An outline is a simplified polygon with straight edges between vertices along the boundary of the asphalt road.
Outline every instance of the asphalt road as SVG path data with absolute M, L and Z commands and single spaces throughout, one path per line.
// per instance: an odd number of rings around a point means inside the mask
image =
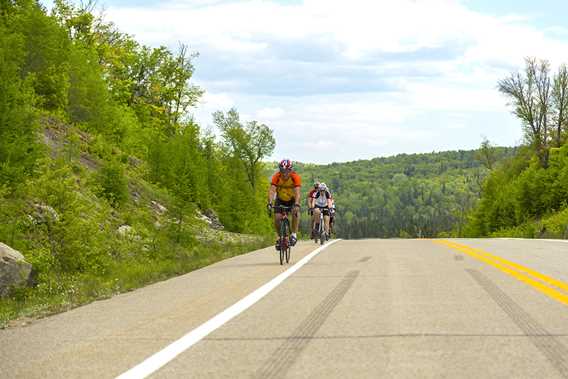
M 347 377 L 426 378 L 568 378 L 568 243 L 560 241 L 511 240 L 359 240 L 337 242 L 322 251 L 263 298 L 180 354 L 151 375 L 156 378 L 223 377 L 263 378 L 278 377 L 343 378 Z M 22 326 L 0 330 L 0 378 L 113 378 L 132 368 L 263 285 L 286 269 L 278 264 L 276 252 L 270 248 L 227 260 L 183 276 Z M 292 251 L 293 264 L 316 248 L 313 243 L 303 242 Z

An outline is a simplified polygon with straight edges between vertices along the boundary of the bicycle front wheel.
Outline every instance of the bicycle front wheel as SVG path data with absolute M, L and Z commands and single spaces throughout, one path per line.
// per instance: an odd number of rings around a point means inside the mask
M 284 250 L 281 246 L 280 253 L 280 265 L 283 265 L 285 257 L 285 248 Z
M 288 219 L 284 219 L 281 223 L 280 232 L 280 263 L 282 266 L 285 260 L 286 252 L 289 248 L 289 232 L 290 228 Z

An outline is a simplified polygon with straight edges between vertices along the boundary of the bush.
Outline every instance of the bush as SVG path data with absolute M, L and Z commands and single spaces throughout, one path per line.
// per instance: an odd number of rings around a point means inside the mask
M 110 208 L 101 202 L 97 203 L 95 198 L 87 192 L 81 192 L 81 187 L 85 185 L 85 180 L 73 174 L 72 169 L 62 161 L 51 162 L 47 161 L 43 163 L 42 174 L 30 183 L 27 197 L 33 199 L 34 205 L 26 211 L 32 215 L 24 230 L 22 238 L 28 241 L 29 262 L 38 264 L 37 268 L 41 271 L 80 272 L 103 273 L 108 265 L 108 256 L 105 242 L 110 238 L 108 224 L 110 218 Z M 55 214 L 48 217 L 37 217 L 38 206 L 51 208 Z
M 107 199 L 113 207 L 118 207 L 126 201 L 128 197 L 128 185 L 126 176 L 124 174 L 123 168 L 119 162 L 114 160 L 106 162 L 97 174 L 97 181 L 100 186 L 99 195 Z

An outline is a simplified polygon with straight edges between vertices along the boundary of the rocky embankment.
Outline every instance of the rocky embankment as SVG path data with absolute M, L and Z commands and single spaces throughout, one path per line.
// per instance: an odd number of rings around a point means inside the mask
M 24 286 L 29 284 L 32 267 L 29 263 L 25 261 L 24 257 L 21 253 L 5 244 L 0 242 L 0 297 L 8 295 L 10 290 L 15 287 Z

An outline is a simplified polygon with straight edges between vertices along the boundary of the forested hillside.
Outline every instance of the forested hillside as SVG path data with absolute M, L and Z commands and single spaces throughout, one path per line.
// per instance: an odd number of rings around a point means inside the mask
M 554 73 L 548 61 L 527 57 L 524 71 L 512 73 L 498 83 L 499 90 L 509 101 L 512 111 L 517 117 L 525 137 L 525 144 L 515 157 L 493 170 L 484 184 L 481 200 L 472 214 L 465 233 L 472 236 L 507 236 L 568 238 L 568 68 L 563 63 Z
M 220 133 L 220 139 L 206 133 L 190 118 L 190 111 L 205 90 L 192 84 L 194 54 L 182 44 L 177 51 L 145 46 L 93 14 L 91 8 L 78 8 L 65 1 L 56 0 L 52 15 L 32 0 L 0 0 L 0 241 L 21 252 L 33 266 L 30 287 L 12 292 L 11 297 L 0 301 L 0 322 L 31 310 L 56 309 L 125 290 L 162 278 L 187 271 L 215 260 L 264 245 L 265 239 L 228 233 L 235 232 L 266 236 L 272 229 L 264 207 L 268 181 L 261 175 L 262 159 L 272 153 L 275 143 L 271 130 L 260 122 L 242 122 L 236 110 L 216 113 L 214 119 Z M 227 232 L 213 232 L 202 223 L 200 212 L 219 217 Z
M 343 238 L 434 237 L 444 235 L 461 235 L 469 212 L 476 204 L 479 198 L 483 181 L 490 169 L 500 161 L 514 153 L 514 148 L 492 148 L 486 140 L 482 148 L 475 151 L 462 151 L 421 154 L 403 154 L 392 157 L 326 165 L 298 165 L 298 172 L 302 174 L 305 184 L 304 192 L 316 179 L 325 182 L 331 189 L 335 197 L 338 210 L 337 235 Z

